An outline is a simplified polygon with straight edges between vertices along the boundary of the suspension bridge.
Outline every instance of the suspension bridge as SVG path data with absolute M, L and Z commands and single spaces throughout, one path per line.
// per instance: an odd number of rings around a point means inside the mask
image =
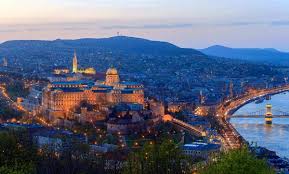
M 238 113 L 232 115 L 231 118 L 263 118 L 265 117 L 267 112 L 266 109 L 266 108 L 262 109 L 256 111 L 243 113 L 240 114 Z M 272 112 L 272 118 L 289 118 L 289 111 L 282 111 L 282 110 L 278 108 L 279 109 L 272 109 L 271 114 Z

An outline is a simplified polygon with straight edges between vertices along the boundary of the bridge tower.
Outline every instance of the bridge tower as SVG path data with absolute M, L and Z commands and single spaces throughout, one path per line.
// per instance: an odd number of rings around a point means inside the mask
M 272 110 L 272 105 L 271 104 L 267 104 L 266 107 L 265 122 L 267 124 L 272 124 L 272 115 L 273 117 Z

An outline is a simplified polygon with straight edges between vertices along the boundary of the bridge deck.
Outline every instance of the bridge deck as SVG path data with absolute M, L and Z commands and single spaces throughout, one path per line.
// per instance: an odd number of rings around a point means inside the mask
M 263 115 L 235 115 L 231 116 L 231 118 L 265 118 L 265 116 Z M 289 115 L 272 115 L 272 118 L 289 118 Z

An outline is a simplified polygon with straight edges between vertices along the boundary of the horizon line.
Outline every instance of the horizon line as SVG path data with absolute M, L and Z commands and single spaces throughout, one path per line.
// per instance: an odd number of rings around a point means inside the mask
M 218 46 L 235 49 L 274 49 L 278 51 L 278 52 L 289 53 L 287 50 L 280 49 L 273 47 L 238 47 L 230 46 L 223 44 L 212 44 L 207 46 L 203 48 L 184 47 L 182 47 L 169 41 L 163 40 L 152 39 L 141 37 L 136 36 L 120 35 L 112 35 L 114 36 L 110 36 L 104 37 L 106 36 L 100 37 L 88 37 L 70 38 L 64 38 L 46 39 L 14 39 L 2 41 L 0 41 L 0 45 L 1 45 L 6 42 L 15 41 L 47 41 L 51 42 L 59 40 L 72 40 L 91 39 L 107 39 L 117 37 L 126 37 L 142 39 L 152 41 L 162 42 L 166 42 L 174 45 L 180 48 L 184 48 L 191 49 L 200 50 L 208 48 L 214 46 Z

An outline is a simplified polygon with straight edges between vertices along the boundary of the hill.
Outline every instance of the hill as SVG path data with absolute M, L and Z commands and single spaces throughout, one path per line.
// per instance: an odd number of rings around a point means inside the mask
M 145 39 L 131 37 L 121 36 L 115 36 L 117 37 L 103 38 L 98 39 L 90 38 L 81 39 L 73 40 L 63 40 L 59 39 L 52 41 L 28 40 L 19 40 L 9 41 L 5 42 L 0 45 L 0 53 L 5 50 L 14 49 L 14 51 L 21 50 L 25 51 L 25 49 L 29 49 L 31 51 L 44 51 L 56 49 L 60 48 L 65 49 L 75 49 L 79 50 L 96 49 L 111 52 L 125 54 L 138 54 L 161 55 L 196 55 L 205 56 L 200 52 L 193 49 L 189 49 L 181 48 L 167 42 L 153 41 Z
M 271 48 L 263 48 L 265 49 L 257 48 L 231 48 L 218 45 L 217 45 L 202 49 L 198 50 L 203 53 L 211 56 L 224 57 L 228 58 L 235 59 L 245 60 L 258 63 L 264 63 L 278 65 L 289 65 L 289 53 L 279 51 L 275 49 Z

